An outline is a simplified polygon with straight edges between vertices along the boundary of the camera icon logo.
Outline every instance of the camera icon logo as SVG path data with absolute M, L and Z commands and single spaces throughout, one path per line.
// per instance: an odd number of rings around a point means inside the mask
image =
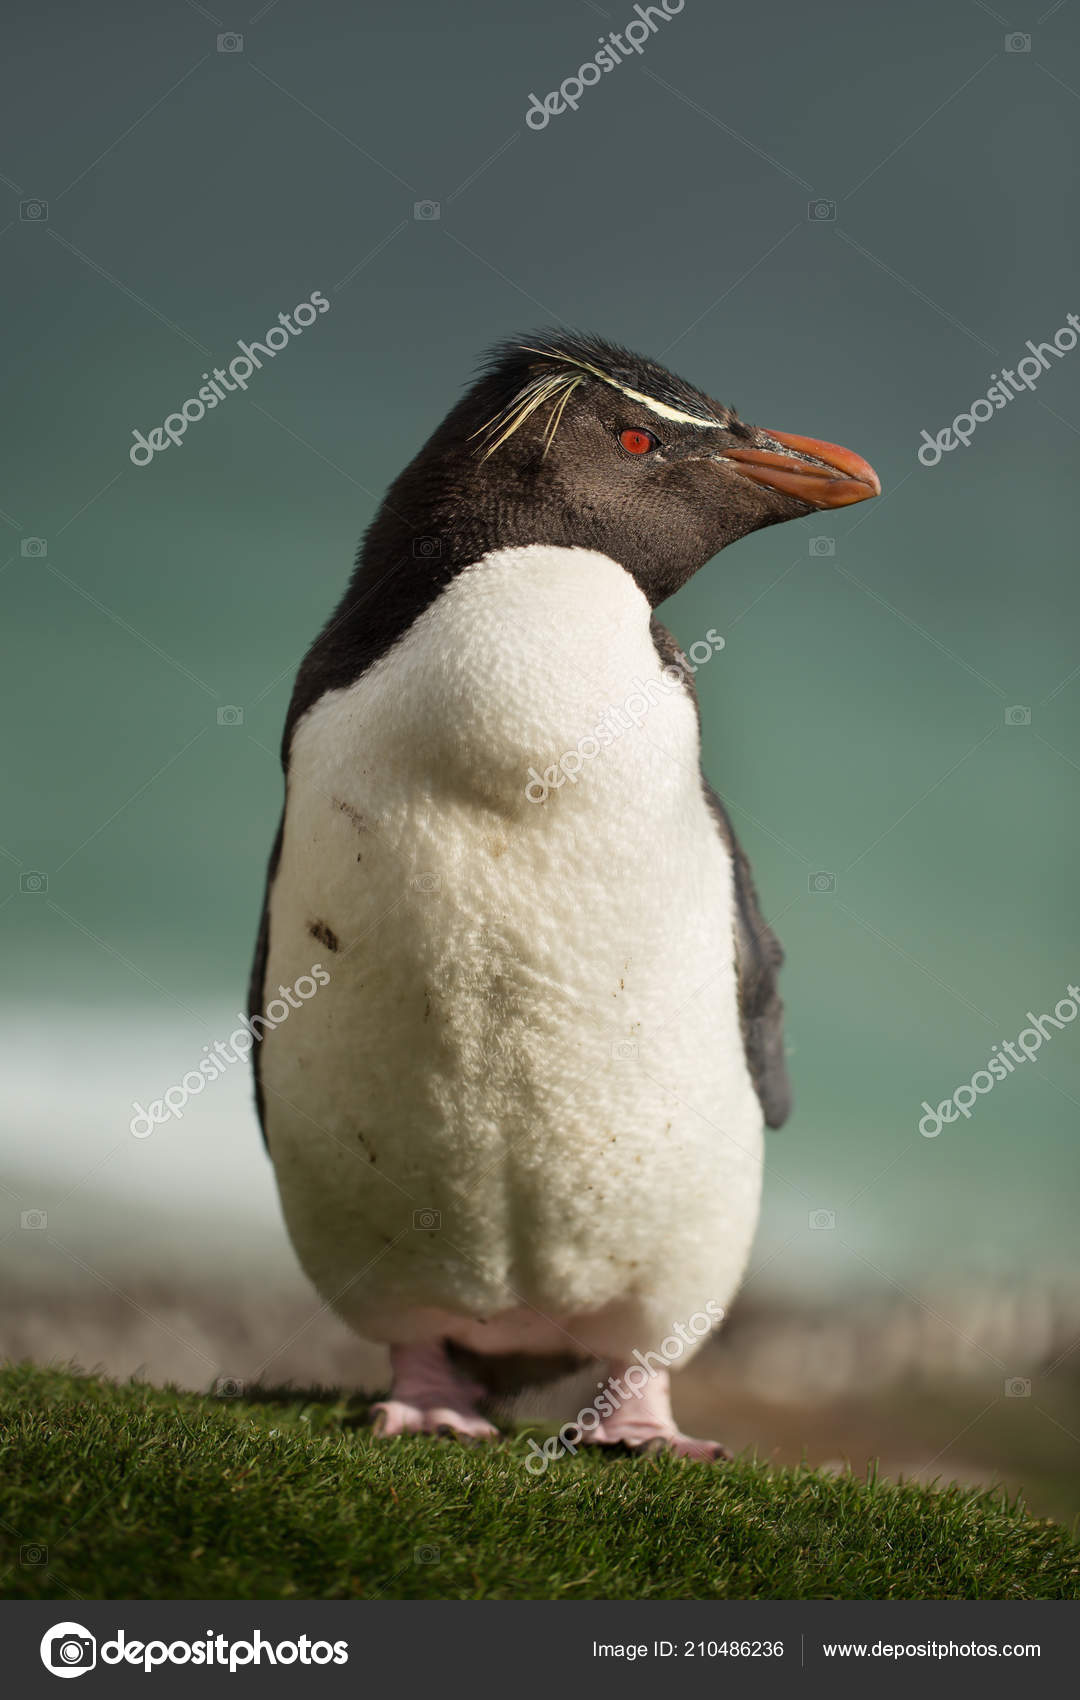
M 244 711 L 241 707 L 234 705 L 223 705 L 217 709 L 217 725 L 229 727 L 244 725 Z
M 39 1567 L 48 1565 L 48 1547 L 37 1544 L 30 1543 L 20 1546 L 18 1562 L 21 1567 Z
M 414 203 L 413 208 L 413 215 L 415 221 L 435 221 L 441 219 L 441 204 L 430 200 L 421 200 Z
M 48 202 L 35 198 L 29 198 L 19 202 L 19 220 L 26 222 L 44 223 L 48 221 Z
M 611 1043 L 611 1057 L 616 1060 L 627 1060 L 636 1057 L 638 1053 L 638 1047 L 635 1040 L 616 1040 Z
M 1006 725 L 1015 726 L 1025 726 L 1031 724 L 1031 710 L 1029 706 L 1021 705 L 1014 705 L 1004 708 L 1004 720 Z
M 223 1376 L 215 1379 L 213 1386 L 213 1394 L 220 1398 L 237 1398 L 242 1396 L 244 1392 L 244 1382 L 238 1378 Z
M 412 1226 L 415 1231 L 432 1233 L 440 1230 L 442 1221 L 441 1212 L 432 1208 L 415 1209 L 412 1215 Z
M 97 1662 L 96 1638 L 82 1625 L 72 1622 L 62 1622 L 47 1630 L 40 1643 L 40 1655 L 43 1665 L 54 1675 L 64 1679 L 77 1677 L 94 1668 Z
M 834 873 L 822 870 L 808 875 L 808 890 L 811 894 L 826 893 L 832 893 L 836 890 L 837 879 Z
M 1025 54 L 1031 51 L 1031 34 L 1015 33 L 1008 33 L 1004 39 L 1004 48 L 1006 53 L 1015 54 Z
M 47 556 L 47 539 L 35 537 L 28 537 L 21 540 L 20 545 L 20 555 L 25 558 L 43 558 Z
M 1004 1393 L 1006 1398 L 1030 1398 L 1032 1384 L 1029 1378 L 1012 1377 L 1007 1379 L 1004 1384 Z
M 837 214 L 837 204 L 830 200 L 815 200 L 808 203 L 807 218 L 811 221 L 835 221 Z
M 834 557 L 836 552 L 835 538 L 820 536 L 811 538 L 808 545 L 808 552 L 811 557 Z
M 217 36 L 217 53 L 222 54 L 235 54 L 242 53 L 244 48 L 244 38 L 242 33 L 226 32 Z
M 20 892 L 24 894 L 42 895 L 48 892 L 48 876 L 44 872 L 36 870 L 28 870 L 20 875 L 19 884 Z
M 414 876 L 411 882 L 413 889 L 422 894 L 429 895 L 438 891 L 441 883 L 439 875 L 430 872 Z
M 48 1216 L 47 1211 L 40 1209 L 31 1209 L 20 1212 L 20 1229 L 24 1231 L 46 1231 L 48 1224 Z
M 413 538 L 412 551 L 413 557 L 417 559 L 431 559 L 440 558 L 442 553 L 441 538 L 428 536 Z
M 836 1223 L 835 1211 L 830 1210 L 819 1209 L 808 1212 L 808 1225 L 810 1230 L 817 1231 L 826 1231 L 835 1229 Z
M 418 1564 L 430 1564 L 440 1562 L 441 1550 L 438 1545 L 426 1543 L 417 1546 L 414 1550 L 414 1562 Z

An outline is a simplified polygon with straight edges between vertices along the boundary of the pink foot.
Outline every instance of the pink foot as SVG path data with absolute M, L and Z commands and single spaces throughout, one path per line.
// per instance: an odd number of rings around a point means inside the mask
M 658 1370 L 639 1391 L 622 1383 L 629 1365 L 612 1363 L 606 1390 L 608 1401 L 617 1404 L 616 1410 L 592 1429 L 582 1432 L 582 1444 L 625 1448 L 633 1452 L 665 1454 L 706 1462 L 729 1460 L 733 1454 L 719 1442 L 692 1438 L 680 1432 L 671 1409 L 668 1372 Z M 619 1395 L 619 1385 L 624 1384 L 625 1398 Z
M 610 1424 L 602 1425 L 589 1436 L 583 1438 L 583 1444 L 593 1444 L 601 1446 L 623 1446 L 629 1451 L 647 1454 L 667 1454 L 705 1462 L 728 1461 L 732 1456 L 731 1451 L 719 1442 L 698 1439 L 683 1434 L 674 1423 L 668 1428 L 658 1429 L 642 1423 L 628 1423 L 617 1429 Z
M 499 1438 L 499 1431 L 476 1410 L 476 1403 L 484 1390 L 458 1373 L 450 1363 L 441 1345 L 391 1347 L 392 1385 L 390 1397 L 371 1406 L 373 1432 L 380 1438 L 423 1433 L 455 1438 L 470 1444 Z

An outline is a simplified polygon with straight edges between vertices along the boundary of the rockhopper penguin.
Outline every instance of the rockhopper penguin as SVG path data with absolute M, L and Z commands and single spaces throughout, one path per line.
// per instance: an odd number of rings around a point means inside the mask
M 548 332 L 503 345 L 391 489 L 370 527 L 345 596 L 300 666 L 283 737 L 286 806 L 271 860 L 251 988 L 258 1104 L 290 1235 L 303 1266 L 327 1302 L 363 1337 L 390 1345 L 394 1384 L 374 1417 L 379 1432 L 495 1436 L 479 1404 L 494 1385 L 553 1377 L 573 1362 L 650 1368 L 605 1405 L 586 1440 L 715 1459 L 724 1448 L 680 1434 L 672 1416 L 666 1364 L 676 1326 L 684 1362 L 738 1289 L 759 1212 L 764 1123 L 777 1128 L 790 1110 L 776 978 L 781 958 L 722 804 L 703 779 L 693 671 L 653 612 L 722 548 L 758 528 L 878 494 L 872 467 L 843 447 L 753 426 L 657 364 L 590 337 Z M 278 1023 L 260 1023 L 265 1007 L 319 964 L 329 980 Z

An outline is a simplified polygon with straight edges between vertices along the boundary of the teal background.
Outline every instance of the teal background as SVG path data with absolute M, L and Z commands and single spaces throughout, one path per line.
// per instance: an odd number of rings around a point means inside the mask
M 9 1016 L 42 1032 L 48 1070 L 64 1077 L 70 1032 L 100 1022 L 109 1062 L 91 1106 L 78 1069 L 69 1074 L 72 1128 L 124 1128 L 145 1024 L 174 1030 L 181 1060 L 221 1033 L 242 999 L 281 788 L 275 753 L 295 665 L 337 596 L 382 490 L 447 411 L 487 343 L 538 324 L 569 322 L 658 357 L 756 422 L 843 442 L 873 461 L 885 485 L 879 502 L 763 532 L 713 560 L 663 614 L 684 644 L 717 626 L 727 646 L 700 674 L 707 772 L 728 802 L 783 942 L 796 1118 L 771 1141 L 757 1269 L 771 1283 L 891 1287 L 966 1272 L 1071 1279 L 1075 1239 L 1080 1033 L 1068 1029 L 935 1142 L 917 1134 L 921 1099 L 941 1100 L 1075 981 L 1077 497 L 1080 349 L 930 470 L 915 451 L 1080 305 L 1076 274 L 1080 31 L 1069 6 L 1007 23 L 1032 35 L 1030 52 L 1005 52 L 1003 22 L 975 4 L 718 6 L 692 0 L 646 46 L 538 134 L 523 123 L 530 92 L 544 97 L 633 14 L 630 5 L 275 5 L 253 18 L 116 2 L 15 9 L 5 69 L 0 251 L 6 272 L 0 578 L 6 740 L 0 904 Z M 198 390 L 202 375 L 318 288 L 332 310 L 145 470 L 130 465 L 128 445 Z M 13 1174 L 42 1158 L 19 1099 L 6 1145 Z M 252 1114 L 242 1107 L 228 1126 L 237 1165 L 264 1165 Z M 243 31 L 243 52 L 217 52 L 222 30 Z M 817 1209 L 836 1212 L 834 1232 L 807 1231 Z M 19 218 L 29 197 L 48 202 L 47 219 Z M 836 202 L 835 220 L 807 217 L 816 199 Z M 243 707 L 242 725 L 218 725 L 223 705 Z M 808 889 L 816 871 L 835 874 L 834 891 Z M 1030 707 L 1030 725 L 1007 724 L 1010 705 Z M 19 888 L 40 870 L 48 891 Z

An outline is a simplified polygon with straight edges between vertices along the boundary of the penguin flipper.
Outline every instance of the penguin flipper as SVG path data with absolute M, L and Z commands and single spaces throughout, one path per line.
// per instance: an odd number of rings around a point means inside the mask
M 737 840 L 724 804 L 702 775 L 705 798 L 732 856 L 736 904 L 735 937 L 739 1005 L 745 1051 L 753 1083 L 768 1127 L 779 1128 L 788 1119 L 793 1101 L 784 1055 L 783 1004 L 779 994 L 778 975 L 785 956 L 778 939 L 762 916 L 749 862 Z
M 269 905 L 271 889 L 280 858 L 284 825 L 284 814 L 276 834 L 268 865 L 263 904 L 249 984 L 248 1007 L 249 1018 L 263 1015 L 265 1004 L 265 981 L 269 944 Z M 253 1036 L 252 1062 L 256 1108 L 264 1143 L 269 1150 L 266 1126 L 263 1089 L 260 1068 L 261 1036 L 256 1032 Z

